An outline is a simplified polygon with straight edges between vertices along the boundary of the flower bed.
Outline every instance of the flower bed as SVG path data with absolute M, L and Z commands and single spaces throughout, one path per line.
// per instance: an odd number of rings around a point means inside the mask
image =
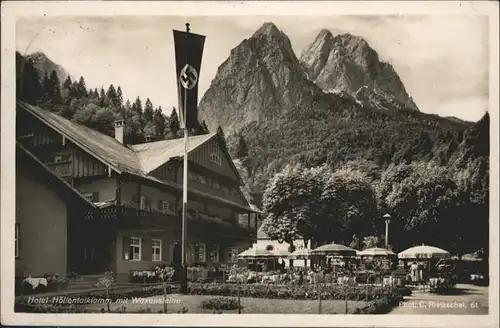
M 133 270 L 131 273 L 130 282 L 137 283 L 153 283 L 167 281 L 171 281 L 173 277 L 174 273 L 174 269 L 171 267 L 162 267 L 158 266 L 151 270 Z
M 347 293 L 347 299 L 354 301 L 372 301 L 388 295 L 396 294 L 402 297 L 411 293 L 409 289 L 404 287 L 394 288 L 388 287 L 384 289 L 370 286 L 351 286 L 323 285 L 319 288 L 313 285 L 302 285 L 298 286 L 282 285 L 254 284 L 243 284 L 239 285 L 231 284 L 195 283 L 188 284 L 188 293 L 194 295 L 204 295 L 235 296 L 248 297 L 276 299 L 292 299 L 296 300 L 313 299 L 317 299 L 320 291 L 322 299 L 329 300 L 344 300 Z
M 221 311 L 222 310 L 233 310 L 238 309 L 239 305 L 237 299 L 233 298 L 223 297 L 214 297 L 216 298 L 212 298 L 205 300 L 203 300 L 200 305 L 201 308 Z

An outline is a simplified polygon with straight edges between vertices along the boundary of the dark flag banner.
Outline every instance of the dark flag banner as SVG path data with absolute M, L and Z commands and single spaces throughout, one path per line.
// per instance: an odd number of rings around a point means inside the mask
M 199 124 L 198 119 L 198 110 L 197 106 L 198 100 L 198 86 L 205 36 L 191 33 L 174 30 L 174 37 L 178 95 L 179 105 L 178 103 L 180 122 L 181 128 L 187 127 L 189 129 L 197 128 Z M 186 117 L 184 117 L 184 106 L 186 106 Z

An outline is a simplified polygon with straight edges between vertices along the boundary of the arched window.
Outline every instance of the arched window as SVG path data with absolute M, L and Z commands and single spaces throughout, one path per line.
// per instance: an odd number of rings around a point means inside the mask
M 213 153 L 210 156 L 210 161 L 211 161 L 221 166 L 222 166 L 222 162 L 220 157 L 217 154 Z
M 271 251 L 275 249 L 274 248 L 272 245 L 267 245 L 266 248 L 267 251 Z

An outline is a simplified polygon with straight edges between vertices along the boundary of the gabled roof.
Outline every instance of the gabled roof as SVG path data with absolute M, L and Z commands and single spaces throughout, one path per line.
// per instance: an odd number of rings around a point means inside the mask
M 29 151 L 20 144 L 16 142 L 16 166 L 30 166 L 30 172 L 34 174 L 37 177 L 45 181 L 50 188 L 54 188 L 61 196 L 64 199 L 69 203 L 73 203 L 74 199 L 91 208 L 97 208 L 94 204 L 87 199 L 67 182 L 51 171 L 44 163 L 39 160 Z
M 82 125 L 68 120 L 56 114 L 38 107 L 30 105 L 17 100 L 17 106 L 27 111 L 83 149 L 88 153 L 112 168 L 119 173 L 123 171 L 135 174 L 143 174 L 140 165 L 139 160 L 134 151 L 125 146 L 113 138 Z
M 144 173 L 148 174 L 173 158 L 178 157 L 184 157 L 184 138 L 179 139 L 165 140 L 142 144 L 129 146 L 135 153 L 140 163 L 141 168 Z M 188 152 L 191 152 L 212 138 L 217 135 L 213 133 L 211 134 L 201 135 L 188 137 Z
M 88 153 L 107 165 L 111 166 L 118 173 L 125 172 L 141 176 L 145 176 L 172 158 L 177 157 L 182 157 L 184 153 L 184 139 L 166 140 L 130 146 L 123 145 L 114 138 L 72 121 L 66 119 L 54 113 L 17 100 L 17 106 L 33 115 L 83 149 Z M 217 135 L 215 133 L 205 135 L 193 136 L 189 137 L 188 141 L 189 153 Z
M 56 131 L 81 148 L 96 159 L 109 166 L 118 173 L 127 173 L 158 182 L 155 178 L 148 174 L 171 159 L 178 157 L 182 158 L 184 154 L 184 138 L 179 139 L 167 140 L 128 146 L 119 142 L 114 138 L 72 121 L 66 119 L 54 113 L 26 103 L 18 100 L 17 107 L 26 111 L 48 126 Z M 188 142 L 188 152 L 191 152 L 210 140 L 215 139 L 219 142 L 218 135 L 215 133 L 189 137 Z M 229 162 L 236 174 L 239 184 L 243 183 L 241 177 L 237 169 L 231 159 L 229 158 Z M 229 157 L 226 149 L 223 146 L 223 152 Z M 248 200 L 242 195 L 242 196 L 248 204 Z M 174 189 L 180 186 L 173 185 Z

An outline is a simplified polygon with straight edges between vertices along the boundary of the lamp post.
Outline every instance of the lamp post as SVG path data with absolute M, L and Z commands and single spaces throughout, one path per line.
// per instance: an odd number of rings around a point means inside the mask
M 385 214 L 383 217 L 383 218 L 385 221 L 385 248 L 388 249 L 388 240 L 389 228 L 389 224 L 391 219 L 391 215 L 389 214 Z

